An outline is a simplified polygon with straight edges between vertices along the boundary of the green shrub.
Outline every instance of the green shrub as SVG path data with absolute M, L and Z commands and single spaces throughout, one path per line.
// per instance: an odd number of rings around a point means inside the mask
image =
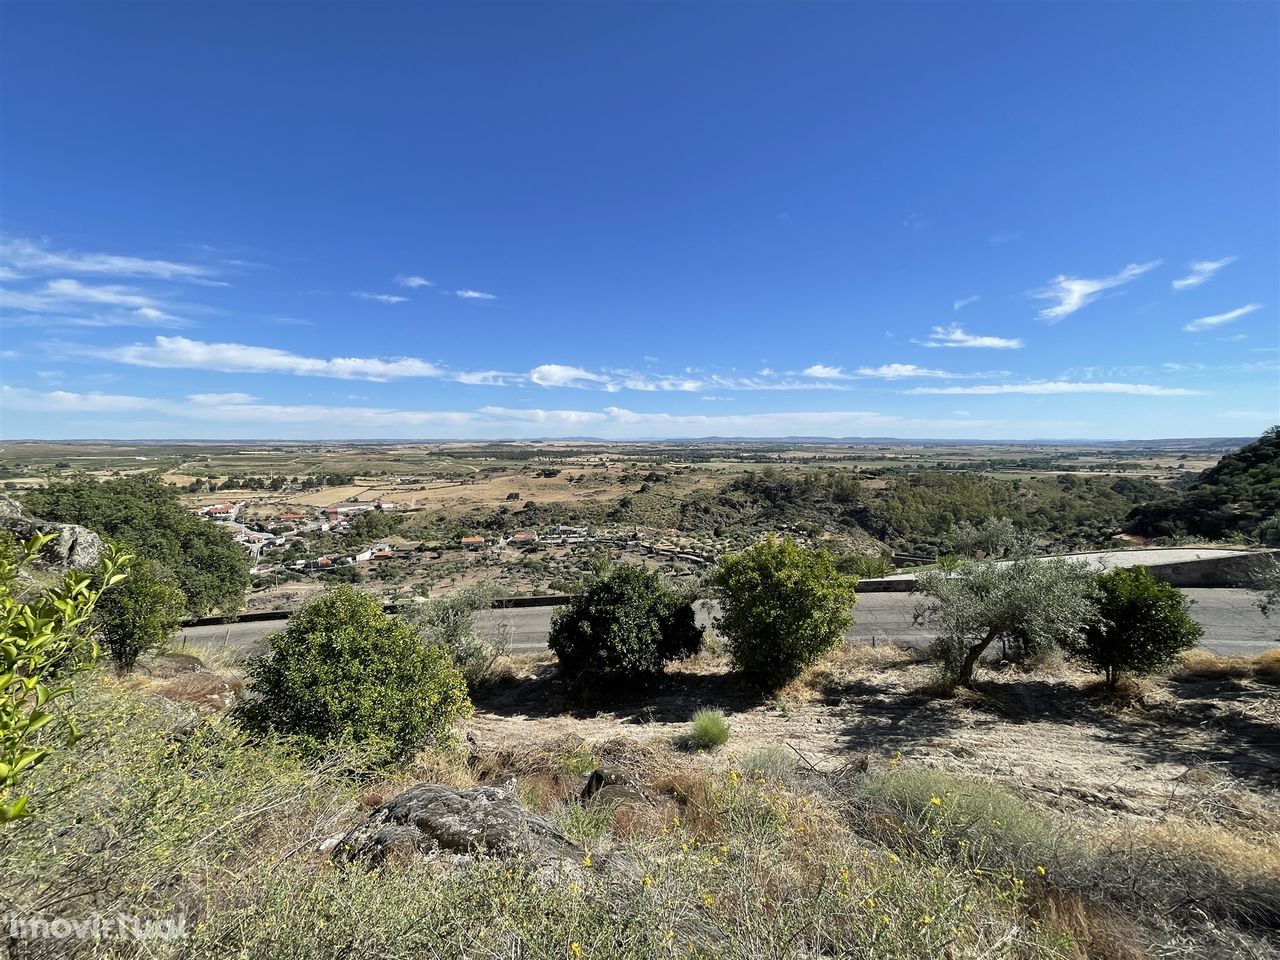
M 621 564 L 603 572 L 554 616 L 548 645 L 558 658 L 562 668 L 569 676 L 645 681 L 661 673 L 667 663 L 697 653 L 702 639 L 690 600 L 669 587 L 660 574 L 637 565 Z
M 790 540 L 771 538 L 743 552 L 722 557 L 710 581 L 722 609 L 715 626 L 724 634 L 734 664 L 751 679 L 769 690 L 779 688 L 792 680 L 842 641 L 844 631 L 853 623 L 849 613 L 856 601 L 856 578 L 839 573 L 834 558 L 824 550 L 806 550 Z
M 696 750 L 710 750 L 725 744 L 730 739 L 730 731 L 723 712 L 715 709 L 703 708 L 694 713 L 691 722 L 691 728 L 684 741 L 688 748 Z
M 1177 660 L 1180 654 L 1194 647 L 1204 630 L 1189 616 L 1191 602 L 1178 588 L 1154 580 L 1146 566 L 1112 570 L 1095 578 L 1100 591 L 1099 619 L 1085 630 L 1081 640 L 1071 652 L 1073 657 L 1104 673 L 1108 688 L 1115 687 L 1122 673 L 1142 675 L 1169 665 Z
M 128 577 L 118 586 L 104 595 L 97 604 L 93 621 L 100 641 L 111 660 L 122 673 L 132 671 L 141 655 L 162 651 L 174 633 L 180 629 L 186 606 L 185 597 L 172 578 L 164 574 L 151 562 L 140 558 L 133 566 Z
M 465 681 L 445 646 L 423 643 L 411 626 L 384 615 L 378 599 L 341 585 L 313 600 L 291 619 L 285 632 L 268 637 L 271 652 L 248 663 L 248 694 L 235 713 L 248 730 L 277 732 L 297 738 L 305 747 L 314 748 L 323 743 L 365 743 L 387 757 L 403 756 L 427 742 L 448 740 L 453 722 L 471 712 Z

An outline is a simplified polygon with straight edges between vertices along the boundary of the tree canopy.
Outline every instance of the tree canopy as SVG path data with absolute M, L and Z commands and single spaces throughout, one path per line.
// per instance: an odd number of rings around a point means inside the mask
M 47 520 L 82 525 L 124 545 L 156 566 L 159 572 L 171 576 L 185 597 L 187 617 L 200 617 L 214 610 L 232 614 L 241 608 L 250 577 L 248 556 L 226 529 L 193 514 L 181 505 L 176 489 L 152 476 L 138 475 L 101 480 L 83 477 L 32 491 L 23 498 L 24 506 L 33 514 Z

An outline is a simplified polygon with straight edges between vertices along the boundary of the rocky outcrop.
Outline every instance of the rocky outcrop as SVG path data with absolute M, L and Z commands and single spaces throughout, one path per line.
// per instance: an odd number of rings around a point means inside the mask
M 581 863 L 586 853 L 548 820 L 524 809 L 511 791 L 488 785 L 458 789 L 432 784 L 420 784 L 406 790 L 375 809 L 366 821 L 349 831 L 334 847 L 332 856 L 339 862 L 362 862 L 374 867 L 389 859 L 419 854 L 512 857 L 527 857 L 537 870 L 555 873 Z
M 54 539 L 44 547 L 41 553 L 41 560 L 57 567 L 83 570 L 95 567 L 99 562 L 107 546 L 99 535 L 81 526 L 44 521 L 31 516 L 13 499 L 0 495 L 0 528 L 9 532 L 19 540 L 26 540 L 38 533 L 45 534 L 54 534 Z

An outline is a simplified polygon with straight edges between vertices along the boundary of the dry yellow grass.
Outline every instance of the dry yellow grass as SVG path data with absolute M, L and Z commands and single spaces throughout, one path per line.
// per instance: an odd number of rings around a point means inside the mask
M 1254 661 L 1254 673 L 1258 679 L 1269 683 L 1280 684 L 1280 647 L 1276 647 L 1256 657 Z
M 1186 653 L 1178 665 L 1172 669 L 1171 675 L 1176 679 L 1189 680 L 1237 680 L 1252 677 L 1254 670 L 1253 661 L 1245 657 L 1232 657 L 1220 656 L 1203 649 L 1195 649 Z

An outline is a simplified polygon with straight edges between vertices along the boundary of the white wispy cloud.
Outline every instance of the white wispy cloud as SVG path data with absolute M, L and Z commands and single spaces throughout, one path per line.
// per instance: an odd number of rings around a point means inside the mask
M 1210 279 L 1221 269 L 1239 259 L 1233 255 L 1216 261 L 1193 261 L 1187 265 L 1190 272 L 1186 277 L 1173 280 L 1170 287 L 1175 290 L 1180 290 L 1197 287 Z
M 96 285 L 65 278 L 48 281 L 40 288 L 26 290 L 0 289 L 0 309 L 42 315 L 60 315 L 45 319 L 14 316 L 6 317 L 6 322 L 12 325 L 124 326 L 141 326 L 182 327 L 189 326 L 190 322 L 169 312 L 171 308 L 163 302 L 132 287 L 116 284 Z
M 1023 340 L 1015 338 L 1006 338 L 994 336 L 969 334 L 960 326 L 954 324 L 948 327 L 934 326 L 927 339 L 912 341 L 927 347 L 942 348 L 977 348 L 1000 349 L 1019 349 L 1023 347 Z
M 1189 332 L 1197 332 L 1215 328 L 1232 322 L 1242 317 L 1261 309 L 1261 304 L 1254 303 L 1223 313 L 1199 318 L 1184 325 L 1183 330 Z
M 1039 318 L 1051 322 L 1055 322 L 1077 311 L 1097 299 L 1099 295 L 1107 290 L 1127 284 L 1160 265 L 1160 259 L 1140 264 L 1131 264 L 1112 276 L 1091 279 L 1061 275 L 1050 280 L 1047 286 L 1030 294 L 1032 298 L 1054 301 L 1053 305 L 1042 309 L 1038 314 Z
M 578 367 L 559 364 L 542 364 L 530 370 L 529 379 L 535 384 L 545 387 L 573 387 L 578 388 L 603 386 L 607 389 L 615 384 L 608 375 L 594 373 Z
M 972 295 L 970 296 L 955 300 L 953 303 L 953 310 L 957 312 L 966 306 L 974 303 L 980 301 L 980 295 Z
M 407 297 L 389 294 L 378 294 L 361 291 L 353 291 L 350 296 L 360 299 L 390 304 L 400 303 L 409 301 Z
M 470 289 L 462 289 L 460 290 L 455 290 L 455 295 L 459 298 L 473 300 L 497 300 L 497 296 L 486 292 Z
M 1203 395 L 1202 391 L 1146 384 L 1093 381 L 1079 382 L 1057 381 L 1034 381 L 1025 383 L 995 384 L 936 387 L 918 387 L 907 390 L 906 394 L 935 395 L 1001 395 L 1016 394 L 1039 395 L 1081 394 L 1115 394 L 1170 397 Z
M 847 373 L 840 367 L 821 364 L 815 364 L 806 368 L 802 371 L 803 375 L 819 379 L 830 379 L 834 380 L 843 379 L 852 379 L 852 375 Z
M 326 359 L 306 357 L 280 349 L 232 343 L 210 343 L 177 336 L 157 336 L 152 344 L 139 344 L 103 350 L 81 351 L 103 359 L 136 366 L 204 370 L 232 373 L 269 373 L 382 381 L 411 377 L 443 377 L 447 372 L 441 367 L 423 360 L 411 358 L 382 359 L 378 358 L 342 357 Z
M 936 369 L 924 368 L 911 364 L 894 363 L 881 365 L 876 367 L 861 367 L 857 369 L 857 374 L 862 377 L 885 379 L 926 378 L 937 378 L 954 379 L 974 374 L 956 374 Z
M 414 275 L 398 275 L 394 278 L 394 282 L 401 286 L 413 289 L 435 286 L 433 282 L 423 277 Z
M 90 274 L 124 277 L 147 277 L 163 279 L 191 279 L 208 277 L 213 271 L 207 267 L 195 264 L 101 253 L 80 253 L 50 250 L 44 245 L 28 238 L 0 239 L 0 262 L 9 272 L 10 277 L 55 273 Z

